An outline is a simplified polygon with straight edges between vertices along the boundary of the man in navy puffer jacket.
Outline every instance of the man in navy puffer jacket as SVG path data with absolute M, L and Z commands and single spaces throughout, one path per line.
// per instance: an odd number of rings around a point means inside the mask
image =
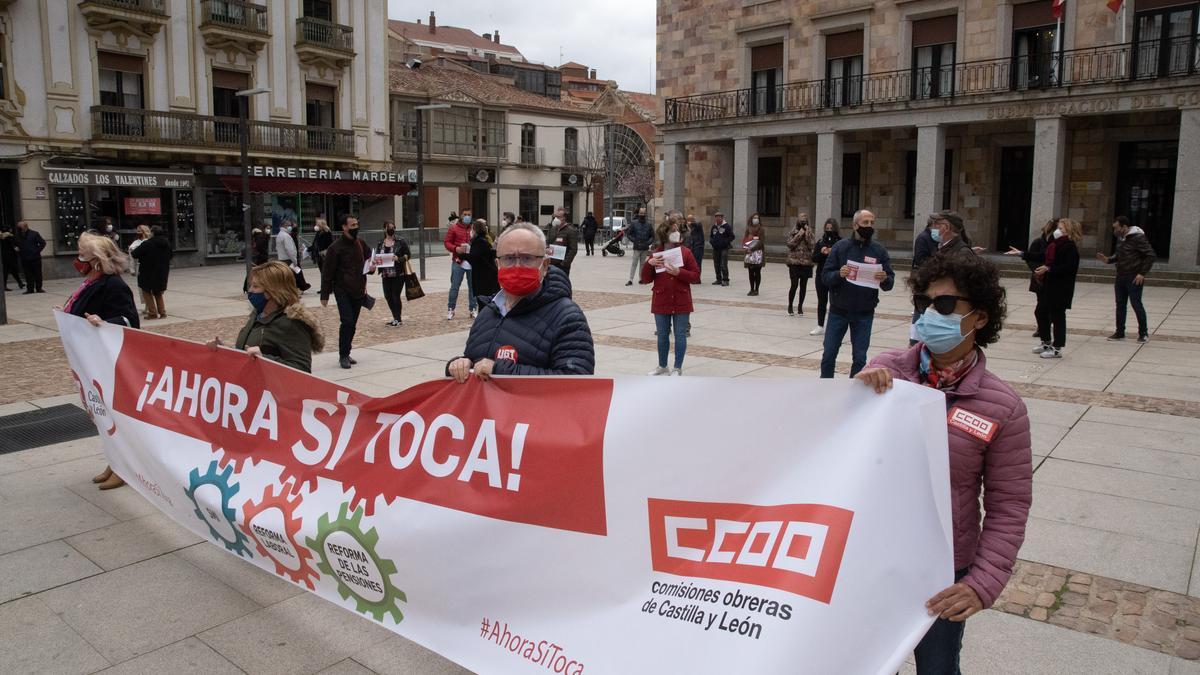
M 518 225 L 511 226 L 502 233 L 496 243 L 501 292 L 490 299 L 481 298 L 480 312 L 471 329 L 464 354 L 447 363 L 446 374 L 463 383 L 472 373 L 485 382 L 492 375 L 590 375 L 594 373 L 595 358 L 593 340 L 583 311 L 571 298 L 572 289 L 567 275 L 560 269 L 547 265 L 545 237 L 538 228 Z

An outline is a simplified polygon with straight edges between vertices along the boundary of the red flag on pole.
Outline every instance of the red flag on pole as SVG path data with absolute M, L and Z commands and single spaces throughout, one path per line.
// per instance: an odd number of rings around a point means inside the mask
M 1117 13 L 1121 10 L 1124 0 L 1110 0 L 1107 2 L 1107 6 L 1112 12 Z
M 1056 20 L 1062 19 L 1063 14 L 1063 7 L 1065 3 L 1065 0 L 1053 0 L 1052 5 L 1052 14 Z

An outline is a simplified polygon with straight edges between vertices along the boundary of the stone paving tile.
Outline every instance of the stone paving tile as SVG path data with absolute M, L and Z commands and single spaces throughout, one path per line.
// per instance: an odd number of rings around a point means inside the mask
M 345 659 L 323 670 L 319 671 L 317 675 L 374 675 L 376 671 L 374 671 L 362 665 L 353 659 Z
M 1097 635 L 1188 660 L 1200 660 L 1200 599 L 1104 577 L 1080 573 L 1063 568 L 1019 560 L 1009 584 L 996 602 L 995 609 L 1027 618 Z
M 201 541 L 201 538 L 177 523 L 165 513 L 160 512 L 96 529 L 67 538 L 66 542 L 93 562 L 106 570 L 112 570 L 189 546 Z
M 49 673 L 68 675 L 92 673 L 111 664 L 99 652 L 41 601 L 40 597 L 28 597 L 0 605 L 0 673 Z
M 116 522 L 114 518 L 100 509 L 65 489 L 48 489 L 40 492 L 36 499 L 3 499 L 4 495 L 0 492 L 0 508 L 5 516 L 0 520 L 0 554 L 19 550 L 110 525 Z
M 355 660 L 381 675 L 407 675 L 411 673 L 421 673 L 425 675 L 468 675 L 470 671 L 434 652 L 406 638 L 396 635 L 385 641 L 372 646 L 355 656 Z
M 0 556 L 0 604 L 5 602 L 97 574 L 103 571 L 80 553 L 62 541 L 53 541 Z
M 244 672 L 195 637 L 190 637 L 138 657 L 128 660 L 106 670 L 100 671 L 102 675 L 158 675 L 164 673 L 175 675 L 239 675 Z

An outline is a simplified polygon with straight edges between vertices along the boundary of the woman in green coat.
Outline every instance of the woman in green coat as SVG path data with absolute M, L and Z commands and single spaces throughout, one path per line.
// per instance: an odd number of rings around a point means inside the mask
M 250 275 L 247 296 L 253 310 L 238 335 L 235 347 L 254 356 L 260 356 L 306 372 L 311 372 L 312 353 L 322 351 L 324 344 L 324 335 L 316 316 L 300 302 L 300 294 L 295 282 L 295 277 L 288 265 L 279 261 L 271 261 L 253 268 Z M 221 343 L 218 337 L 207 344 L 214 352 Z

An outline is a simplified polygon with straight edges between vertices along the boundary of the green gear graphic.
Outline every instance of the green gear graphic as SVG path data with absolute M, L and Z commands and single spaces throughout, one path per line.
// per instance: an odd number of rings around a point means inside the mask
M 364 533 L 360 524 L 365 511 L 357 509 L 349 514 L 349 505 L 344 503 L 340 508 L 337 518 L 331 522 L 327 513 L 319 517 L 316 538 L 306 538 L 306 545 L 318 554 L 320 560 L 317 566 L 324 574 L 336 580 L 339 594 L 343 599 L 354 598 L 359 612 L 373 616 L 378 621 L 382 621 L 384 614 L 391 614 L 397 625 L 404 619 L 397 602 L 408 602 L 405 593 L 392 584 L 391 575 L 398 571 L 392 561 L 380 558 L 374 550 L 379 538 L 375 527 Z M 362 598 L 336 574 L 328 558 L 324 544 L 329 535 L 339 531 L 348 534 L 362 547 L 380 572 L 383 585 L 383 598 L 375 602 Z
M 198 467 L 189 473 L 190 486 L 183 492 L 195 506 L 194 513 L 209 529 L 212 538 L 224 545 L 226 549 L 248 559 L 253 557 L 248 545 L 248 539 L 241 531 L 236 522 L 236 512 L 230 505 L 230 500 L 240 489 L 240 485 L 230 482 L 234 467 L 228 465 L 223 472 L 217 474 L 218 462 L 214 461 L 209 464 L 206 473 L 200 474 Z M 232 540 L 226 538 L 214 528 L 202 511 L 202 506 L 195 496 L 196 489 L 204 485 L 214 485 L 221 493 L 220 515 L 229 523 L 233 536 Z

